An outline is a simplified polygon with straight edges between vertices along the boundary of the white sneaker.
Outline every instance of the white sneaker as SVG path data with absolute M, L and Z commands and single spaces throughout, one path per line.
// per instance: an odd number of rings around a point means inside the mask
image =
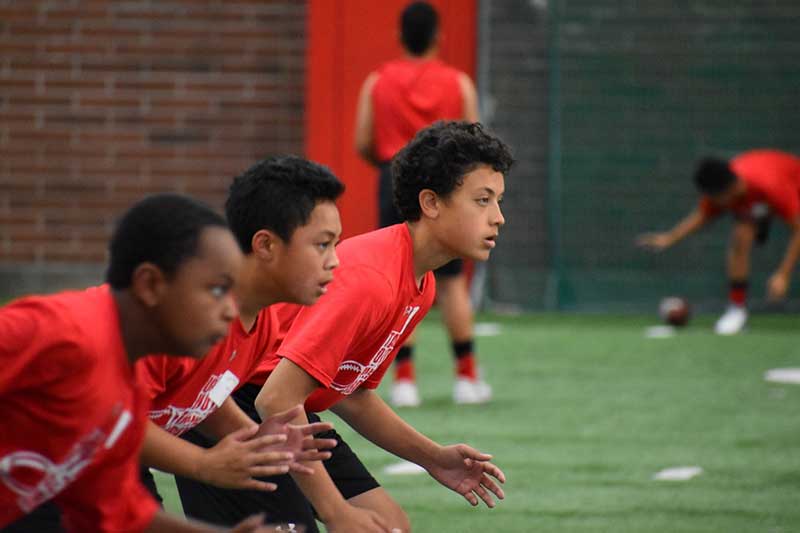
M 480 404 L 489 402 L 492 397 L 492 387 L 479 378 L 476 380 L 471 380 L 467 378 L 460 377 L 456 379 L 453 391 L 453 399 L 456 404 Z
M 416 384 L 410 380 L 405 379 L 401 380 L 396 380 L 393 384 L 391 389 L 390 398 L 391 404 L 396 407 L 416 407 L 420 405 L 421 401 Z
M 742 331 L 748 319 L 748 312 L 744 306 L 731 304 L 727 308 L 724 314 L 718 320 L 715 325 L 715 333 L 722 335 L 734 335 Z

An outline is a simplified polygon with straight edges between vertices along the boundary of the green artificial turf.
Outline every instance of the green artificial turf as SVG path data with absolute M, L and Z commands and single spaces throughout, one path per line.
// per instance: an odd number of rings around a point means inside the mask
M 646 339 L 643 330 L 655 321 L 649 317 L 538 315 L 503 317 L 484 315 L 480 320 L 500 323 L 502 335 L 477 339 L 480 361 L 496 394 L 492 404 L 459 408 L 451 403 L 452 367 L 447 340 L 435 315 L 421 324 L 417 353 L 417 372 L 424 404 L 420 408 L 400 410 L 401 415 L 423 433 L 442 443 L 465 442 L 495 455 L 495 462 L 507 473 L 506 500 L 495 509 L 475 508 L 425 475 L 389 477 L 382 469 L 398 460 L 355 435 L 344 423 L 327 413 L 373 473 L 407 511 L 417 532 L 747 532 L 781 533 L 800 530 L 800 386 L 765 383 L 763 373 L 770 368 L 800 366 L 800 318 L 793 316 L 754 316 L 746 334 L 725 338 L 712 335 L 712 317 L 702 317 L 670 339 Z M 700 465 L 705 473 L 688 481 L 653 481 L 652 475 L 665 467 Z M 174 488 L 164 483 L 159 479 L 169 509 L 178 509 Z

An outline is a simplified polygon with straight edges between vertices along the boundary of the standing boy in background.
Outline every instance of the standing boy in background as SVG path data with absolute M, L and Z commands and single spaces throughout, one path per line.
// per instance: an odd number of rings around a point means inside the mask
M 427 2 L 414 2 L 405 8 L 400 17 L 401 41 L 407 56 L 385 64 L 367 77 L 360 91 L 356 118 L 355 139 L 356 149 L 365 160 L 379 168 L 379 226 L 384 227 L 403 222 L 393 203 L 390 160 L 421 129 L 438 120 L 448 119 L 475 122 L 479 121 L 476 90 L 468 76 L 438 59 L 439 40 L 437 11 Z M 473 314 L 467 280 L 461 259 L 456 259 L 436 270 L 437 297 L 451 342 L 456 365 L 456 380 L 453 392 L 454 402 L 461 404 L 485 403 L 491 399 L 491 388 L 479 375 L 474 352 Z M 391 401 L 397 407 L 410 407 L 419 405 L 421 401 L 416 383 L 413 360 L 414 340 L 413 334 L 397 355 Z
M 727 256 L 727 272 L 729 284 L 729 306 L 714 326 L 719 335 L 732 335 L 740 332 L 746 324 L 748 316 L 746 301 L 750 270 L 750 256 L 754 241 L 760 244 L 766 240 L 771 216 L 778 215 L 789 227 L 791 234 L 783 259 L 768 281 L 767 292 L 771 300 L 783 299 L 788 291 L 792 272 L 800 256 L 800 159 L 788 153 L 775 150 L 753 150 L 741 154 L 728 161 L 710 158 L 704 159 L 698 166 L 693 179 L 702 196 L 699 205 L 679 223 L 667 232 L 646 234 L 639 237 L 637 242 L 642 246 L 658 251 L 666 249 L 698 230 L 724 211 L 732 211 L 735 221 Z

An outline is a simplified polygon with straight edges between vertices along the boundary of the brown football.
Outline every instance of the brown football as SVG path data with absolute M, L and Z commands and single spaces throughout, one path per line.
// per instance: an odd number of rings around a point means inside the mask
M 659 313 L 662 319 L 668 324 L 679 327 L 684 326 L 688 323 L 691 313 L 689 304 L 684 298 L 675 296 L 662 299 L 659 306 Z

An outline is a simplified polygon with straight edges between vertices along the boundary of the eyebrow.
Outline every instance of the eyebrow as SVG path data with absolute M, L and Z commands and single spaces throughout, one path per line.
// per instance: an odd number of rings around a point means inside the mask
M 485 186 L 481 188 L 480 191 L 481 192 L 485 191 L 492 195 L 496 195 L 498 196 L 502 195 L 504 193 L 501 193 L 498 195 L 494 190 L 489 187 L 485 187 Z
M 336 233 L 333 232 L 329 230 L 325 230 L 321 233 L 323 233 L 323 235 L 328 236 L 334 238 L 336 237 Z

